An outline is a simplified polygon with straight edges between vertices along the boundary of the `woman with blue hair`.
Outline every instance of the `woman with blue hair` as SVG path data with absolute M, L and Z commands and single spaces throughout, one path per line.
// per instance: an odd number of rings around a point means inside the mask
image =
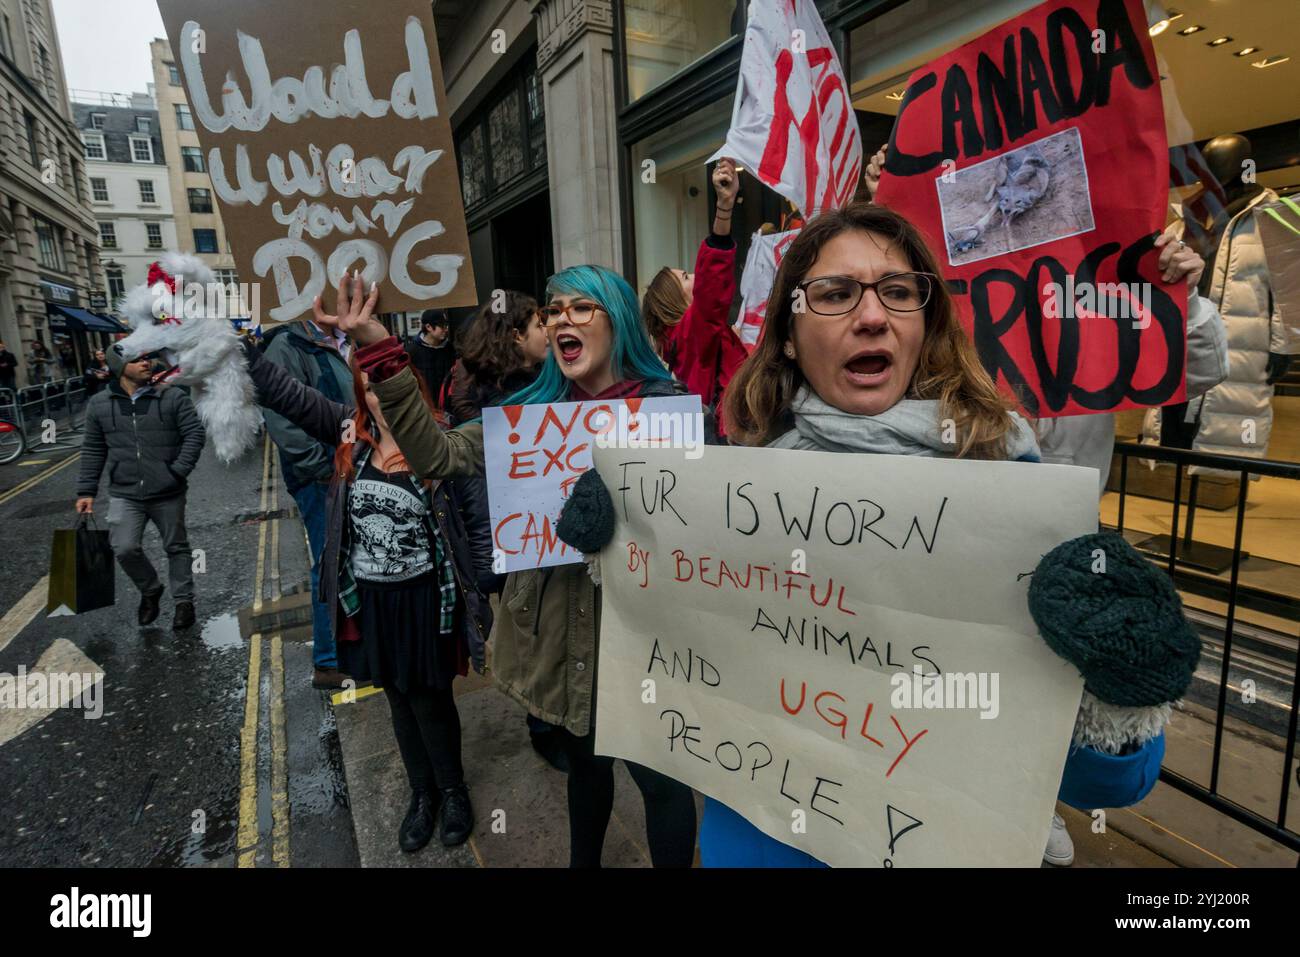
M 492 673 L 498 685 L 536 717 L 560 728 L 570 766 L 568 785 L 571 867 L 598 867 L 614 795 L 613 758 L 594 755 L 594 698 L 601 591 L 581 563 L 511 573 L 506 581 L 490 639 Z M 542 313 L 551 349 L 535 382 L 501 402 L 508 405 L 667 396 L 684 391 L 659 360 L 641 322 L 635 294 L 624 278 L 599 266 L 576 266 L 558 272 L 548 283 Z M 314 307 L 316 321 L 349 334 L 358 346 L 356 356 L 404 457 L 418 476 L 436 480 L 484 472 L 482 421 L 469 422 L 449 432 L 440 429 L 422 400 L 405 351 L 373 316 L 379 293 L 373 283 L 368 295 L 355 275 L 339 283 L 337 317 L 324 314 L 318 297 Z M 690 867 L 694 855 L 696 820 L 694 799 L 690 788 L 647 768 L 626 762 L 644 800 L 649 851 L 655 867 Z

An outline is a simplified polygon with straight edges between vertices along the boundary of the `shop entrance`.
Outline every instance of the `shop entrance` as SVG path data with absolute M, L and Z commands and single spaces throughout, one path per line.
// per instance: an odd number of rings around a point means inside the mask
M 539 299 L 543 298 L 546 280 L 554 271 L 554 253 L 551 235 L 551 215 L 548 193 L 540 192 L 494 218 L 492 224 L 494 269 L 497 287 L 526 293 Z

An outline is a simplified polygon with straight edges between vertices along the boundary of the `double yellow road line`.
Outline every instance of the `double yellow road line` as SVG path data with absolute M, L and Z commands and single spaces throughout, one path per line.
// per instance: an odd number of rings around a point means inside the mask
M 39 484 L 56 473 L 79 460 L 82 452 L 78 451 L 39 473 L 27 479 L 0 495 L 0 506 L 5 504 L 29 489 Z
M 264 839 L 259 829 L 258 790 L 259 725 L 261 714 L 262 633 L 250 635 L 245 715 L 240 737 L 240 793 L 237 838 L 237 867 L 255 867 Z M 271 826 L 271 862 L 274 867 L 289 867 L 289 808 L 287 796 L 287 742 L 284 712 L 284 674 L 282 636 L 277 633 L 269 636 L 269 731 L 271 754 L 270 784 Z M 281 596 L 279 561 L 279 520 L 271 519 L 260 522 L 256 563 L 252 615 L 256 619 L 261 613 L 268 562 L 267 538 L 270 525 L 269 576 L 274 600 Z M 268 435 L 264 442 L 260 511 L 265 514 L 278 508 L 278 481 L 272 470 L 271 443 Z

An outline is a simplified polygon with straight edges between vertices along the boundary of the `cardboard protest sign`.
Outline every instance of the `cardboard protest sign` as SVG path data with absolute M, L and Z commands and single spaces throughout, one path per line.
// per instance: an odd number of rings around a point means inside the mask
M 383 311 L 400 311 L 475 304 L 476 296 L 436 38 L 428 2 L 367 3 L 333 0 L 306 6 L 239 0 L 158 0 L 242 281 L 267 280 L 270 321 L 291 321 L 309 311 L 315 294 L 323 293 L 328 307 L 342 273 L 359 269 L 365 282 L 379 282 Z
M 483 409 L 484 454 L 494 554 L 494 570 L 498 573 L 579 562 L 583 557 L 558 539 L 555 528 L 563 505 L 579 475 L 592 467 L 592 449 L 603 443 L 616 443 L 623 449 L 679 448 L 695 459 L 703 450 L 704 426 L 700 396 L 686 395 L 669 397 L 488 407 Z
M 843 70 L 813 0 L 759 0 L 750 4 L 732 120 L 724 145 L 709 161 L 730 156 L 807 215 L 844 205 L 854 194 L 864 161 L 861 139 Z
M 751 351 L 758 341 L 766 311 L 767 305 L 780 263 L 786 249 L 798 234 L 798 229 L 765 235 L 755 232 L 752 238 L 740 280 L 740 290 L 742 299 L 740 339 Z
M 1159 253 L 1152 247 L 1165 222 L 1169 164 L 1159 79 L 1141 0 L 1049 0 L 916 71 L 909 81 L 893 131 L 876 201 L 905 215 L 920 227 L 937 253 L 985 367 L 1034 417 L 1079 414 L 1178 402 L 1185 398 L 1186 283 L 1165 284 L 1156 268 Z
M 1096 529 L 1096 472 L 1074 467 L 910 457 L 711 447 L 698 463 L 671 451 L 596 450 L 596 466 L 613 499 L 617 519 L 614 540 L 600 553 L 603 585 L 595 751 L 647 765 L 726 804 L 767 834 L 834 866 L 1040 866 L 1082 688 L 1080 675 L 1039 638 L 1027 607 L 1028 577 L 1044 554 L 1061 542 Z

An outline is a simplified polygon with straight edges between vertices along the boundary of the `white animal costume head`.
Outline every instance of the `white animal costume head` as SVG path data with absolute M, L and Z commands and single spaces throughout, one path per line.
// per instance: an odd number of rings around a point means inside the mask
M 196 256 L 170 251 L 150 267 L 148 280 L 126 293 L 119 310 L 134 330 L 118 344 L 128 358 L 162 352 L 172 368 L 163 381 L 191 386 L 195 407 L 220 459 L 229 464 L 254 444 L 261 422 L 261 413 L 255 403 L 255 389 L 249 376 L 239 338 L 228 317 L 207 315 L 204 307 L 209 295 L 195 295 L 194 283 L 205 292 L 216 289 L 214 272 Z

